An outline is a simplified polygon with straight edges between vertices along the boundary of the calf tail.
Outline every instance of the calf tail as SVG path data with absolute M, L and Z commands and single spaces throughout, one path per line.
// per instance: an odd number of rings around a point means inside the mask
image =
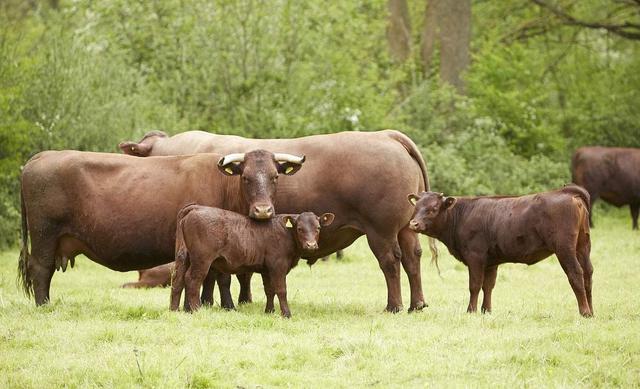
M 171 290 L 170 310 L 178 310 L 180 299 L 185 283 L 185 276 L 188 266 L 189 255 L 184 238 L 183 227 L 184 229 L 184 219 L 190 211 L 196 208 L 196 204 L 188 204 L 178 212 L 176 233 L 175 250 L 175 265 L 171 279 Z
M 590 195 L 586 189 L 576 184 L 566 184 L 562 190 L 564 192 L 576 195 L 581 199 L 586 206 L 587 212 L 590 208 Z
M 29 272 L 29 235 L 27 220 L 27 214 L 22 187 L 21 188 L 20 196 L 21 204 L 21 236 L 22 244 L 19 256 L 18 269 L 18 281 L 27 297 L 31 297 L 33 294 L 33 284 Z

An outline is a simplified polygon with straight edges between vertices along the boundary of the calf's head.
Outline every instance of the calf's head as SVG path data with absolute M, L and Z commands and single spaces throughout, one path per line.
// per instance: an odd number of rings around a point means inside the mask
M 452 207 L 456 202 L 455 197 L 445 197 L 443 193 L 429 192 L 423 192 L 419 194 L 412 194 L 408 195 L 408 199 L 411 204 L 415 206 L 414 214 L 409 223 L 410 229 L 420 233 L 424 233 L 428 235 L 436 233 L 442 228 L 445 222 L 444 218 L 446 211 Z
M 218 169 L 224 174 L 230 176 L 241 176 L 241 190 L 243 198 L 249 206 L 249 217 L 256 219 L 269 219 L 275 214 L 274 202 L 279 174 L 294 175 L 301 167 L 306 158 L 289 154 L 273 153 L 263 150 L 256 150 L 246 153 L 229 154 L 219 160 Z
M 124 154 L 142 157 L 146 157 L 151 155 L 154 144 L 160 139 L 168 137 L 167 134 L 161 131 L 151 131 L 147 132 L 139 142 L 128 141 L 124 141 L 119 144 L 119 147 Z
M 313 251 L 318 249 L 318 243 L 321 227 L 329 226 L 333 221 L 335 216 L 331 213 L 326 213 L 319 217 L 317 217 L 313 212 L 305 212 L 298 215 L 288 215 L 283 218 L 286 227 L 294 230 L 296 240 L 299 247 L 306 251 Z

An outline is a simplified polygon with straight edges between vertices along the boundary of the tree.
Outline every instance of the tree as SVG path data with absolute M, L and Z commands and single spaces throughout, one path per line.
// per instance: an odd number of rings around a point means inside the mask
M 395 61 L 402 63 L 409 57 L 411 50 L 411 30 L 409 13 L 406 0 L 388 0 L 389 20 L 387 28 L 387 37 L 390 51 L 392 56 Z

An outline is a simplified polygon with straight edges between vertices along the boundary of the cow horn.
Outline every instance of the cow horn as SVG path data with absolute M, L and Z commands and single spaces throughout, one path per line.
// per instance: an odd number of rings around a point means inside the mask
M 220 160 L 218 164 L 220 166 L 224 166 L 229 164 L 230 163 L 240 162 L 244 162 L 245 157 L 245 153 L 233 153 L 227 155 L 220 159 Z
M 299 157 L 301 156 L 296 156 L 291 154 L 281 153 L 274 153 L 274 157 L 276 161 L 281 162 L 288 162 L 296 164 L 302 164 L 305 160 L 305 156 Z

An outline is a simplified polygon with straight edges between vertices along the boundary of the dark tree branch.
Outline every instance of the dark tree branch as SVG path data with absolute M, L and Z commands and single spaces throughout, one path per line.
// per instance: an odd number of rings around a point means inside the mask
M 627 21 L 619 23 L 611 23 L 592 21 L 588 21 L 580 20 L 570 14 L 565 10 L 550 4 L 542 0 L 529 0 L 533 3 L 550 12 L 563 22 L 563 24 L 594 29 L 603 29 L 611 33 L 630 40 L 640 40 L 640 24 Z M 629 6 L 634 8 L 638 7 L 640 11 L 640 0 L 634 0 L 635 5 L 628 4 Z

